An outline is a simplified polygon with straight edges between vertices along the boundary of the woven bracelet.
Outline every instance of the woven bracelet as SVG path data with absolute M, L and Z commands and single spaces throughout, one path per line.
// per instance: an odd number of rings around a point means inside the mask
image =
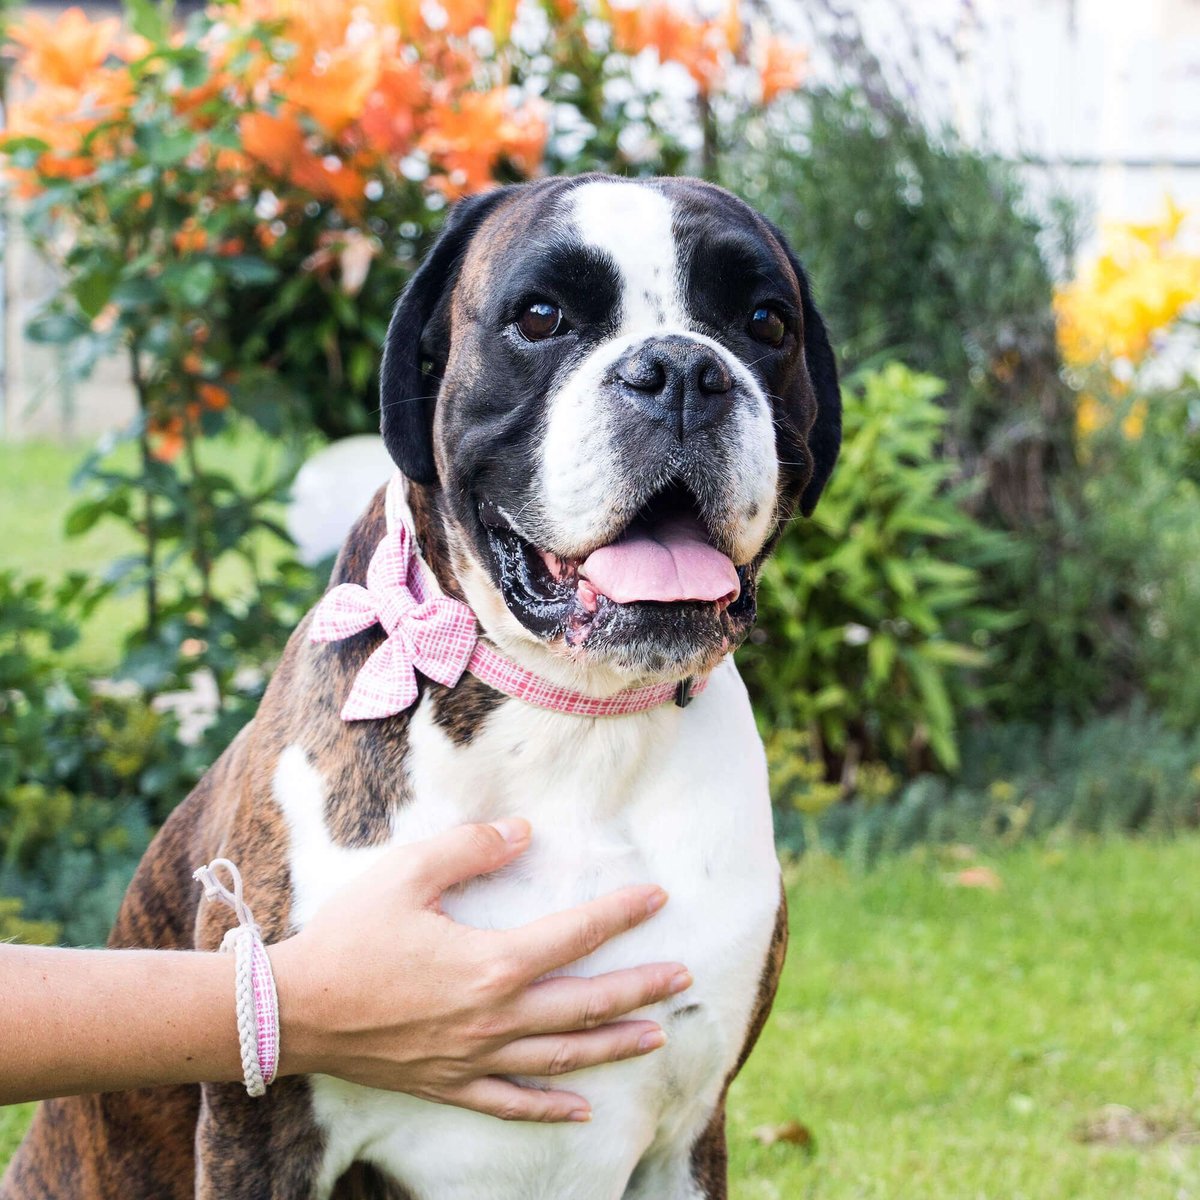
M 239 922 L 225 934 L 219 949 L 224 952 L 233 949 L 235 955 L 235 992 L 238 1035 L 245 1086 L 250 1097 L 261 1097 L 276 1075 L 279 1050 L 278 998 L 270 962 L 259 928 L 243 898 L 243 883 L 237 867 L 227 859 L 219 858 L 195 871 L 193 877 L 203 885 L 205 900 L 223 902 L 236 913 Z M 232 890 L 224 886 L 216 876 L 217 868 L 224 868 L 232 879 Z

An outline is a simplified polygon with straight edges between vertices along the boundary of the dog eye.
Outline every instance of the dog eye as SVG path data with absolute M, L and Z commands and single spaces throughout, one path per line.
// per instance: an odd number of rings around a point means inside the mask
M 786 334 L 786 326 L 783 320 L 775 310 L 767 306 L 759 306 L 752 315 L 748 327 L 749 334 L 759 342 L 775 347 L 781 344 Z
M 518 330 L 525 339 L 531 341 L 539 341 L 552 337 L 562 329 L 563 323 L 562 310 L 557 306 L 541 300 L 529 305 L 520 316 L 517 321 Z

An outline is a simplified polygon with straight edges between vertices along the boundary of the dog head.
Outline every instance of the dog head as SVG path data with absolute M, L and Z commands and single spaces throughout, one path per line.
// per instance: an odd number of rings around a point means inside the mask
M 632 680 L 679 678 L 708 669 L 744 638 L 754 621 L 757 572 L 793 511 L 810 515 L 833 467 L 840 443 L 840 402 L 834 358 L 802 267 L 777 229 L 725 190 L 691 179 L 628 180 L 592 175 L 497 189 L 459 203 L 399 302 L 388 333 L 382 372 L 382 429 L 387 448 L 411 482 L 435 488 L 457 581 L 489 634 L 510 652 L 565 664 L 626 686 Z

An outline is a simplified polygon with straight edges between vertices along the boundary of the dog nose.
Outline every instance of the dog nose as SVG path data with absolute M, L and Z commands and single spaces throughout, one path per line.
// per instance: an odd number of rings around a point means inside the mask
M 733 381 L 729 369 L 719 354 L 709 347 L 684 336 L 672 335 L 643 342 L 616 365 L 616 376 L 627 386 L 632 402 L 652 419 L 671 426 L 682 440 L 715 423 L 728 414 L 733 407 Z

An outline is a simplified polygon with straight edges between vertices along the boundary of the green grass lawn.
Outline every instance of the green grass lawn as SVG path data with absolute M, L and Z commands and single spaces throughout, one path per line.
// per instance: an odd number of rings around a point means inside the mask
M 791 886 L 792 944 L 779 1000 L 759 1048 L 733 1092 L 729 1130 L 736 1200 L 1188 1200 L 1200 1196 L 1200 959 L 1196 937 L 1200 838 L 1168 843 L 1125 841 L 1021 849 L 990 862 L 1004 884 L 999 892 L 954 887 L 948 880 L 963 864 L 917 857 L 893 861 L 862 877 L 821 859 L 799 871 Z M 1135 1110 L 1134 1130 L 1156 1139 L 1141 1146 L 1116 1138 L 1087 1144 L 1079 1132 L 1113 1103 Z M 754 1131 L 795 1120 L 812 1136 L 812 1152 L 790 1142 L 761 1145 Z M 25 1110 L 0 1111 L 0 1158 L 28 1117 Z

